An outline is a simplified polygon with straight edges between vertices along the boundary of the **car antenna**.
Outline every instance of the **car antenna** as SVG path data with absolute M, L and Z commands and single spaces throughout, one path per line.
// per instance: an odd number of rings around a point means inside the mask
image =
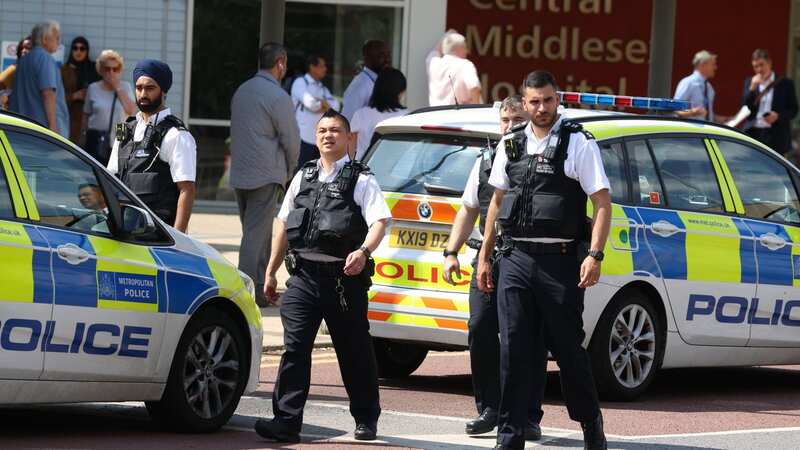
M 457 109 L 459 105 L 454 86 L 454 83 L 452 75 L 448 75 L 450 81 L 450 85 L 454 98 L 456 109 Z

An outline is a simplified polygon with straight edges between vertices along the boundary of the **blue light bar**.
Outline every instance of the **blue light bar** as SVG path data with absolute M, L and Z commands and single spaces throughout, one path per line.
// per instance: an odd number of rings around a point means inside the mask
M 653 110 L 662 110 L 671 111 L 686 110 L 690 108 L 690 102 L 683 100 L 660 98 L 638 97 L 586 93 L 568 92 L 559 92 L 562 103 L 567 104 L 595 105 L 625 107 L 630 107 Z

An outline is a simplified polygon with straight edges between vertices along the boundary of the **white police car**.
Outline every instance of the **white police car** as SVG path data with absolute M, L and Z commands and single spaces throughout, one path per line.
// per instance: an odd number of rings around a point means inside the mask
M 66 402 L 144 400 L 152 417 L 179 430 L 208 431 L 221 427 L 233 413 L 242 394 L 257 389 L 262 341 L 261 316 L 254 300 L 253 283 L 213 249 L 163 224 L 123 185 L 86 154 L 61 137 L 32 122 L 0 112 L 0 405 Z
M 705 122 L 565 108 L 560 111 L 596 136 L 611 185 L 613 216 L 600 283 L 586 291 L 584 325 L 599 391 L 607 398 L 632 399 L 646 390 L 658 368 L 800 364 L 800 172 L 776 153 L 734 129 Z M 380 247 L 374 252 L 376 270 L 370 295 L 369 317 L 382 376 L 407 376 L 420 365 L 429 349 L 465 349 L 467 344 L 468 288 L 474 249 L 461 249 L 462 280 L 454 287 L 445 282 L 441 274 L 442 255 L 468 174 L 480 150 L 499 139 L 499 110 L 482 106 L 431 108 L 380 123 L 366 160 L 384 191 L 394 219 Z M 686 107 L 669 100 L 563 93 L 563 102 L 669 109 Z

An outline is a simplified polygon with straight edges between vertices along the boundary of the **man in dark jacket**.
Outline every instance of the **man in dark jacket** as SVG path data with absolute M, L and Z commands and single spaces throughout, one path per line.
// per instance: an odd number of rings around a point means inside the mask
M 752 59 L 752 66 L 755 74 L 745 80 L 742 104 L 747 106 L 751 112 L 744 126 L 744 131 L 750 136 L 767 145 L 779 153 L 785 155 L 792 149 L 791 136 L 791 122 L 798 112 L 798 104 L 793 81 L 787 78 L 778 76 L 772 69 L 772 62 L 768 52 L 763 49 L 758 49 L 753 52 Z

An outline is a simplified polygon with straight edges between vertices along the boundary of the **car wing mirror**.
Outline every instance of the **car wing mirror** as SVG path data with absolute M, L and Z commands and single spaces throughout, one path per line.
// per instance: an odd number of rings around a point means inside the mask
M 121 231 L 123 235 L 135 237 L 149 235 L 157 231 L 155 222 L 150 212 L 140 207 L 128 204 L 121 204 L 122 222 Z

